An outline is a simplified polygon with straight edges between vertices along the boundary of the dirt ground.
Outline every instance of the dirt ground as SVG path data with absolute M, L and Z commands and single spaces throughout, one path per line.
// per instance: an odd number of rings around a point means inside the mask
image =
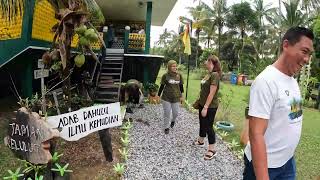
M 118 149 L 121 148 L 120 139 L 120 129 L 114 128 L 110 131 L 112 138 L 113 158 L 113 162 L 108 162 L 106 161 L 100 141 L 98 133 L 93 133 L 84 138 L 74 142 L 70 142 L 62 141 L 58 144 L 62 144 L 56 149 L 63 154 L 63 162 L 69 163 L 71 168 L 73 172 L 70 178 L 76 180 L 101 179 L 108 180 L 114 179 L 115 175 L 113 171 L 113 167 L 119 160 L 120 155 Z

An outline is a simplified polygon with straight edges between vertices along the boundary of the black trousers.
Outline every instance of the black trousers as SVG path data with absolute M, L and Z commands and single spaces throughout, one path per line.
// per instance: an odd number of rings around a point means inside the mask
M 215 144 L 216 140 L 215 133 L 213 129 L 213 125 L 215 116 L 217 111 L 217 108 L 208 108 L 206 117 L 202 117 L 201 112 L 203 108 L 204 107 L 200 107 L 199 112 L 199 116 L 200 128 L 199 135 L 200 137 L 204 137 L 208 136 L 209 145 L 210 144 Z

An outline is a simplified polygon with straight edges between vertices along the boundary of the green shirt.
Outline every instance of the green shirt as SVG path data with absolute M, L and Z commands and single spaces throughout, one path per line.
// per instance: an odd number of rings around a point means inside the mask
M 166 73 L 162 76 L 161 83 L 161 84 L 165 85 L 164 88 L 161 98 L 163 100 L 171 103 L 175 103 L 180 101 L 180 97 L 182 96 L 180 89 L 180 84 L 183 84 L 183 79 L 180 73 Z
M 218 108 L 219 103 L 218 98 L 219 82 L 220 80 L 219 75 L 217 72 L 213 72 L 208 74 L 201 80 L 201 88 L 199 101 L 201 106 L 204 106 L 207 100 L 208 96 L 210 92 L 210 86 L 213 85 L 217 86 L 217 89 L 211 102 L 208 108 Z

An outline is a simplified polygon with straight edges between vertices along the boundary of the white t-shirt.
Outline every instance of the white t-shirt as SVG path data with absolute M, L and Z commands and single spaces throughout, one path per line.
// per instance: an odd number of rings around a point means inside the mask
M 249 115 L 260 118 L 267 119 L 268 123 L 264 137 L 266 145 L 268 168 L 277 168 L 283 166 L 289 159 L 293 157 L 296 148 L 299 142 L 301 132 L 303 115 L 302 114 L 302 108 L 301 95 L 297 81 L 292 77 L 286 75 L 273 66 L 270 65 L 260 74 L 256 78 L 251 87 L 250 92 Z M 249 161 L 252 160 L 250 143 L 245 147 L 245 153 Z

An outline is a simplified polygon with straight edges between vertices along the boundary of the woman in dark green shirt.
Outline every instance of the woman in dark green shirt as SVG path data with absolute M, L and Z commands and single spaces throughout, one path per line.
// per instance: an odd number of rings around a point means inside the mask
M 199 119 L 200 125 L 199 136 L 194 145 L 204 146 L 204 139 L 207 135 L 209 144 L 208 150 L 204 156 L 205 160 L 210 160 L 216 155 L 216 151 L 214 149 L 214 145 L 216 141 L 215 137 L 215 133 L 213 129 L 213 124 L 216 112 L 217 112 L 219 102 L 218 99 L 219 84 L 222 72 L 219 60 L 216 56 L 210 55 L 205 63 L 208 73 L 201 81 L 201 89 L 199 99 L 199 103 L 200 107 L 199 112 Z
M 177 72 L 177 65 L 176 61 L 172 60 L 171 59 L 168 63 L 167 68 L 168 66 L 168 72 L 163 75 L 161 81 L 161 85 L 159 89 L 158 96 L 163 95 L 161 96 L 164 114 L 164 128 L 165 134 L 169 134 L 169 125 L 172 129 L 174 127 L 177 116 L 178 116 L 180 103 L 182 101 L 183 85 L 183 81 L 182 76 L 181 74 Z M 172 111 L 172 118 L 170 121 L 170 117 Z

